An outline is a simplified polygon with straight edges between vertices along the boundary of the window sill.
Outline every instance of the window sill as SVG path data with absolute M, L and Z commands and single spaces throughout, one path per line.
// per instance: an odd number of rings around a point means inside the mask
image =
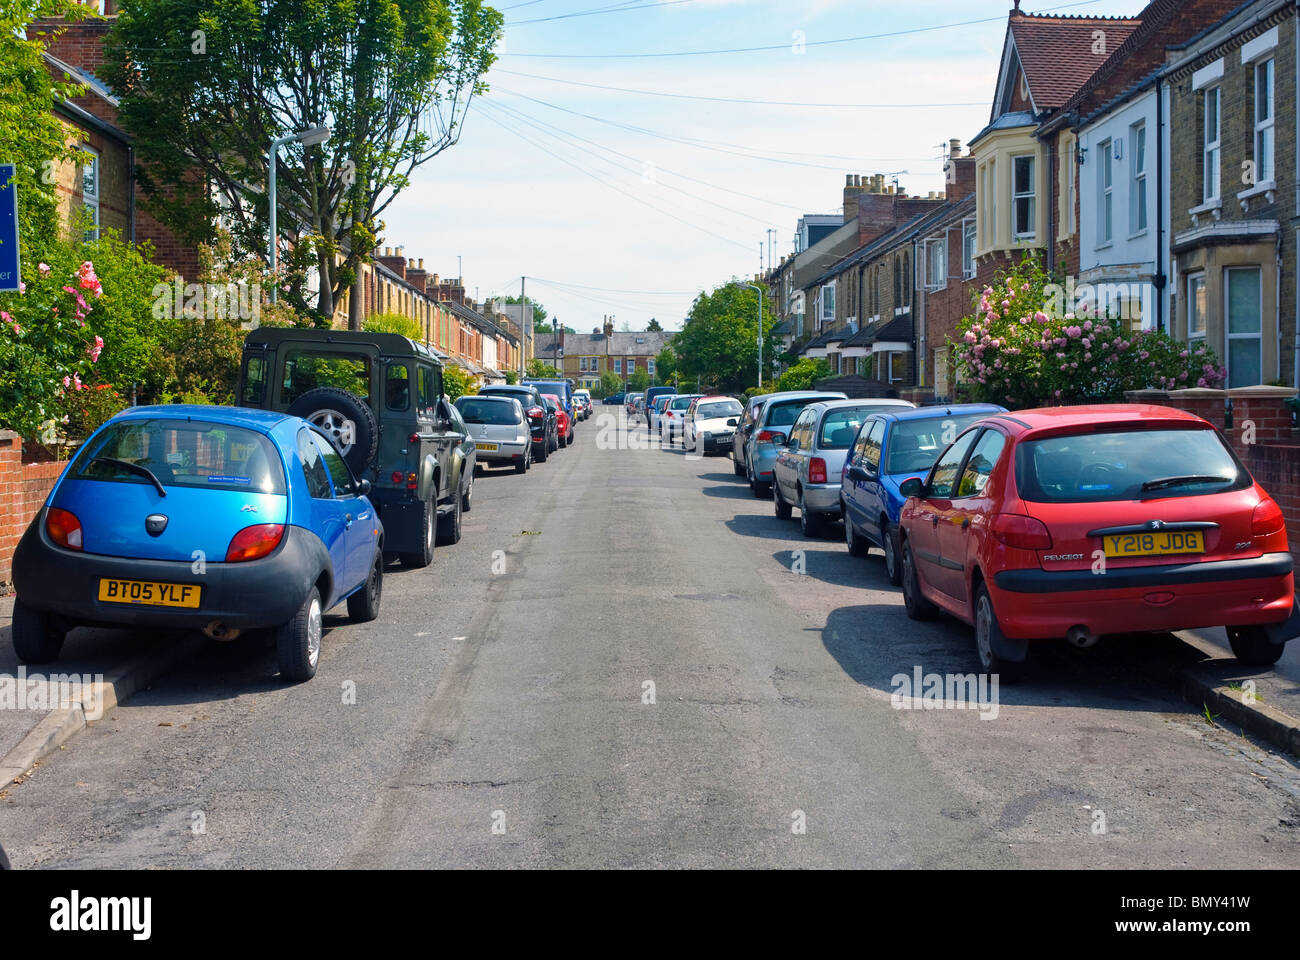
M 1252 187 L 1237 193 L 1235 197 L 1239 200 L 1247 199 L 1262 194 L 1275 192 L 1276 188 L 1276 182 L 1271 179 L 1266 181 L 1261 181 Z
M 1215 221 L 1220 221 L 1222 213 L 1222 202 L 1221 198 L 1215 198 L 1198 206 L 1188 209 L 1187 213 L 1191 218 L 1194 226 L 1198 226 L 1200 217 L 1205 214 L 1209 213 Z
M 1148 235 L 1150 229 L 1144 228 L 1128 235 L 1128 240 L 1132 241 Z

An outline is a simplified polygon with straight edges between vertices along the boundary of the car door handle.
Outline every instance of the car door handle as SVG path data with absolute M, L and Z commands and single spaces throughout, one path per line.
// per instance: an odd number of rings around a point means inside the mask
M 345 514 L 345 521 L 347 526 L 351 526 L 353 522 L 353 518 L 352 514 L 348 513 L 349 514 Z
M 967 530 L 970 526 L 970 522 L 969 518 L 964 518 L 961 522 L 961 527 L 963 531 Z

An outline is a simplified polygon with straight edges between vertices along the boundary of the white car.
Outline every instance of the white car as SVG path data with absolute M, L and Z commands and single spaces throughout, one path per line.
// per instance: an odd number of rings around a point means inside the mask
M 484 467 L 491 465 L 512 465 L 519 474 L 530 469 L 532 461 L 532 445 L 529 425 L 521 404 L 513 396 L 465 395 L 455 400 L 455 405 L 466 425 L 469 439 L 475 443 L 477 462 Z
M 735 430 L 744 411 L 742 404 L 736 399 L 725 396 L 704 396 L 693 404 L 689 416 L 685 419 L 683 437 L 685 448 L 707 455 L 730 450 Z
M 577 389 L 573 391 L 573 396 L 575 403 L 575 410 L 577 401 L 581 400 L 582 406 L 581 419 L 585 420 L 589 418 L 591 414 L 593 405 L 590 393 L 587 389 Z

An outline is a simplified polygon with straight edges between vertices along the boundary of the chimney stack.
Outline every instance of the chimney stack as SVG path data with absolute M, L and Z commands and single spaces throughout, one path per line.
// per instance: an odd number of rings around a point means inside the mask
M 955 159 L 961 156 L 961 140 L 953 137 L 949 142 L 949 159 Z
M 604 335 L 607 339 L 611 338 L 614 331 L 614 325 L 611 317 L 606 317 L 604 323 Z

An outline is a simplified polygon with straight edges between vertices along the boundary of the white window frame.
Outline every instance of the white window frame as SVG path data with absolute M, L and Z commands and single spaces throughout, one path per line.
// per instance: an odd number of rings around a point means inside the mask
M 655 374 L 655 361 L 652 357 L 647 360 L 647 372 L 649 376 L 653 377 Z
M 1018 242 L 1031 241 L 1036 238 L 1037 217 L 1036 197 L 1037 175 L 1037 157 L 1032 153 L 1012 156 L 1011 175 L 1011 232 L 1013 240 Z M 1029 189 L 1025 192 L 1016 192 L 1017 169 L 1023 161 L 1029 164 Z M 1017 229 L 1017 223 L 1022 202 L 1027 202 L 1027 221 L 1028 227 L 1025 231 Z
M 1221 86 L 1215 85 L 1206 88 L 1203 92 L 1203 136 L 1202 140 L 1203 166 L 1203 186 L 1202 199 L 1206 204 L 1220 200 L 1221 182 L 1221 149 L 1222 111 Z M 1212 139 L 1209 121 L 1211 103 L 1213 103 L 1215 124 Z
M 1205 312 L 1206 272 L 1202 270 L 1187 274 L 1184 279 L 1187 298 L 1187 340 L 1204 341 L 1207 333 L 1207 319 Z M 1198 288 L 1201 293 L 1202 308 L 1197 312 L 1200 324 L 1199 330 L 1193 330 L 1193 312 L 1196 308 L 1197 300 L 1195 292 Z
M 818 317 L 821 328 L 824 329 L 828 324 L 833 325 L 835 321 L 836 301 L 836 281 L 822 285 L 818 294 L 819 308 Z
M 100 233 L 100 210 L 102 178 L 102 165 L 100 152 L 90 147 L 81 145 L 79 152 L 82 157 L 78 164 L 77 174 L 81 182 L 84 207 L 88 213 L 91 226 L 85 232 L 85 241 L 98 240 Z M 93 171 L 93 189 L 88 189 L 85 169 L 87 165 L 84 158 L 89 158 Z
M 1271 57 L 1257 63 L 1254 68 L 1254 89 L 1255 95 L 1253 136 L 1255 185 L 1274 181 L 1276 176 L 1275 165 L 1276 152 L 1275 129 L 1275 60 Z M 1268 79 L 1267 98 L 1261 96 L 1261 77 L 1265 73 Z M 1268 116 L 1260 120 L 1260 105 L 1266 105 Z
M 1098 220 L 1097 224 L 1098 248 L 1105 246 L 1113 242 L 1114 231 L 1112 145 L 1112 139 L 1106 139 L 1097 145 L 1098 171 Z
M 1264 277 L 1262 266 L 1242 266 L 1223 269 L 1223 319 L 1224 341 L 1223 361 L 1227 374 L 1225 381 L 1225 387 L 1232 384 L 1231 344 L 1232 340 L 1254 340 L 1259 344 L 1259 368 L 1261 383 L 1265 374 L 1263 362 L 1263 346 L 1265 321 L 1263 309 Z M 1259 297 L 1257 313 L 1259 324 L 1259 330 L 1245 333 L 1232 333 L 1229 310 L 1231 286 L 1230 275 L 1238 272 L 1256 272 L 1259 276 Z M 1255 384 L 1242 384 L 1238 386 L 1252 386 Z
M 922 288 L 927 292 L 933 292 L 947 288 L 947 237 L 946 232 L 942 237 L 926 239 L 923 244 Z
M 974 278 L 977 272 L 976 256 L 977 242 L 977 235 L 976 222 L 974 217 L 962 219 L 962 246 L 963 268 L 963 280 L 968 280 Z
M 1144 120 L 1130 126 L 1130 142 L 1132 146 L 1130 154 L 1130 172 L 1131 178 L 1129 202 L 1129 228 L 1130 236 L 1138 236 L 1147 232 L 1148 227 L 1147 204 L 1147 163 L 1146 125 Z
M 622 376 L 623 370 L 622 358 L 613 358 L 613 372 L 617 375 Z

